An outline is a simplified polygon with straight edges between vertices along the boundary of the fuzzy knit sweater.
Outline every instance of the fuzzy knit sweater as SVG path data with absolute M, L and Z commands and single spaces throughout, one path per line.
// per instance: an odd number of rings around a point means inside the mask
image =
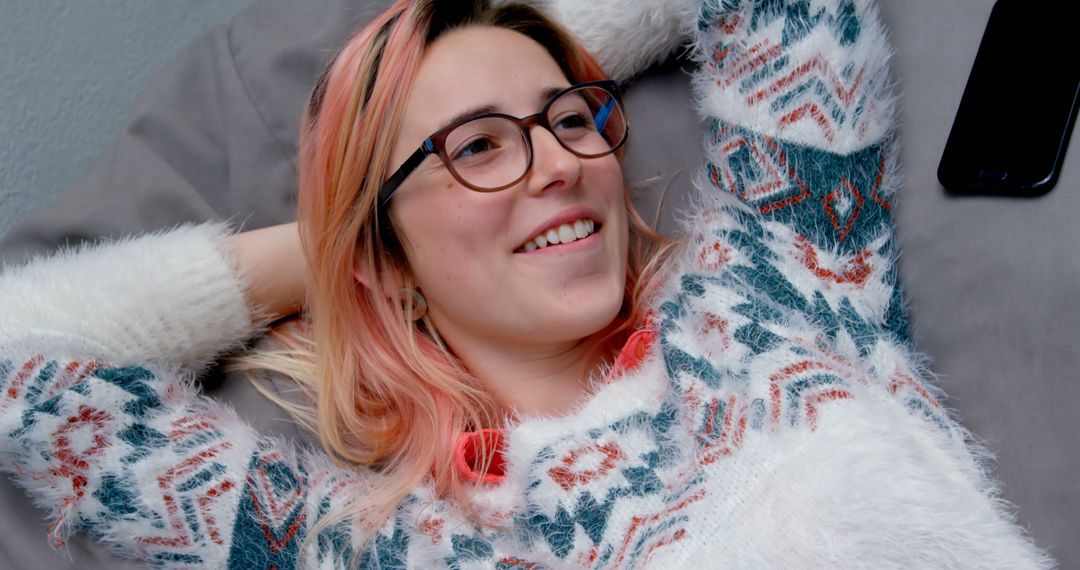
M 601 14 L 560 15 L 602 54 L 607 41 L 628 41 L 615 20 L 695 33 L 697 103 L 709 126 L 705 169 L 697 178 L 698 206 L 686 219 L 687 246 L 656 299 L 650 322 L 631 337 L 612 370 L 579 407 L 563 417 L 525 418 L 502 434 L 503 475 L 471 492 L 483 511 L 504 521 L 508 531 L 477 527 L 427 486 L 417 487 L 370 543 L 356 548 L 346 523 L 329 528 L 299 548 L 321 515 L 361 494 L 377 474 L 341 470 L 317 452 L 256 434 L 229 409 L 198 395 L 190 382 L 211 360 L 256 335 L 240 281 L 223 251 L 227 229 L 220 225 L 191 226 L 72 252 L 4 271 L 0 283 L 0 463 L 54 518 L 52 538 L 59 545 L 68 532 L 84 532 L 153 566 L 254 568 L 341 567 L 353 556 L 363 568 L 772 568 L 1046 568 L 1054 565 L 1016 526 L 997 492 L 984 455 L 943 406 L 910 342 L 895 262 L 897 250 L 889 218 L 898 184 L 885 36 L 872 4 L 847 0 L 709 0 L 684 22 L 685 2 L 661 2 L 667 21 L 644 14 L 655 6 L 619 6 L 600 1 L 554 3 L 552 10 L 600 10 Z M 630 68 L 648 62 L 655 52 L 626 54 Z

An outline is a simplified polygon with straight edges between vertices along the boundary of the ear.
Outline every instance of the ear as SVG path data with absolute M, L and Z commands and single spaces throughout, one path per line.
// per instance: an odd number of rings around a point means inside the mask
M 354 258 L 352 264 L 352 275 L 357 284 L 370 288 L 372 283 L 372 276 L 368 274 L 361 253 L 358 248 L 357 254 Z
M 355 282 L 359 285 L 366 288 L 374 288 L 377 284 L 379 289 L 385 293 L 396 292 L 403 288 L 408 286 L 409 279 L 399 270 L 389 269 L 382 271 L 380 275 L 374 275 L 369 272 L 363 260 L 358 257 L 353 263 L 352 274 Z

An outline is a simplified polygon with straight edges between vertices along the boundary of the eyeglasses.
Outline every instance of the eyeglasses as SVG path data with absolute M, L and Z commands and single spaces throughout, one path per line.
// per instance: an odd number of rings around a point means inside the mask
M 537 114 L 521 118 L 499 113 L 485 113 L 463 118 L 429 136 L 421 145 L 383 185 L 380 191 L 380 202 L 385 205 L 399 186 L 429 155 L 437 154 L 457 181 L 474 191 L 491 192 L 502 190 L 515 184 L 525 177 L 532 165 L 533 153 L 530 129 L 537 124 L 553 134 L 563 148 L 581 158 L 595 158 L 611 154 L 626 141 L 629 126 L 622 105 L 619 83 L 612 80 L 600 80 L 573 85 L 555 93 Z

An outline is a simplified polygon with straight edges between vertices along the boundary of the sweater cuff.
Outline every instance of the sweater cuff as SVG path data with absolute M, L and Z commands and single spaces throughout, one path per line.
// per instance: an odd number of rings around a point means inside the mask
M 36 352 L 56 350 L 75 356 L 94 356 L 121 365 L 155 363 L 193 368 L 207 364 L 217 356 L 238 347 L 255 333 L 252 310 L 246 304 L 243 285 L 226 254 L 229 231 L 225 224 L 204 224 L 69 250 L 48 258 L 38 259 L 25 266 L 4 271 L 0 278 L 0 298 L 7 299 L 0 321 L 0 345 L 25 345 Z

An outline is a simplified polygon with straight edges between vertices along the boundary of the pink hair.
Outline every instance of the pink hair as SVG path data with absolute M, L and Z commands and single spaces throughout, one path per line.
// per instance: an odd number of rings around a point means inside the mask
M 365 467 L 381 473 L 372 492 L 332 519 L 339 520 L 356 513 L 370 530 L 380 526 L 410 491 L 430 480 L 439 496 L 453 498 L 475 522 L 497 526 L 496 521 L 486 521 L 467 499 L 467 483 L 450 461 L 459 435 L 464 431 L 497 426 L 500 415 L 489 394 L 440 341 L 430 322 L 413 323 L 410 306 L 402 301 L 399 288 L 415 286 L 387 216 L 379 216 L 378 188 L 388 175 L 390 150 L 401 124 L 406 99 L 426 46 L 445 30 L 463 26 L 488 25 L 514 29 L 541 43 L 561 66 L 571 83 L 605 77 L 596 61 L 560 27 L 530 7 L 514 5 L 491 9 L 480 1 L 469 10 L 430 0 L 398 0 L 343 47 L 318 81 L 305 115 L 300 142 L 300 182 L 299 223 L 311 279 L 302 325 L 280 328 L 272 334 L 289 350 L 275 355 L 253 355 L 242 368 L 269 368 L 293 376 L 310 397 L 313 408 L 282 403 L 306 425 L 317 432 L 324 449 L 337 461 L 350 467 Z M 615 321 L 594 340 L 609 346 L 612 354 L 642 318 L 649 286 L 670 246 L 638 216 L 627 193 L 626 205 L 630 216 L 631 244 L 623 307 Z M 482 476 L 489 468 L 491 450 L 480 449 Z

